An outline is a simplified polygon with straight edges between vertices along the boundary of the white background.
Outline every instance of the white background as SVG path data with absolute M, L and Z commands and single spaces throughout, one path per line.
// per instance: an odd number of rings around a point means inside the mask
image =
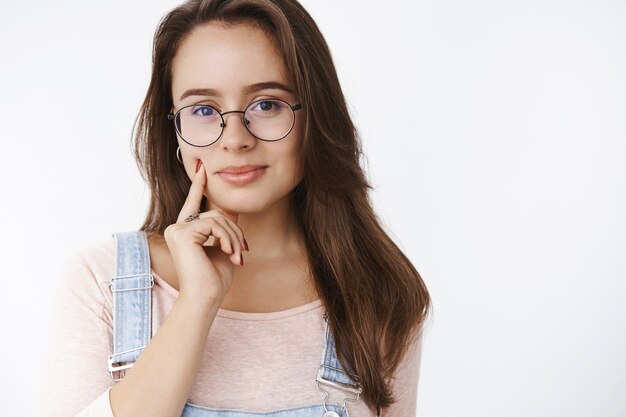
M 425 417 L 456 416 L 608 417 L 626 415 L 626 219 L 626 3 L 622 1 L 436 1 L 303 0 L 328 40 L 353 116 L 362 136 L 375 207 L 388 231 L 417 267 L 432 294 L 434 311 L 424 346 L 417 415 Z M 0 172 L 2 195 L 0 222 L 3 275 L 0 280 L 3 374 L 0 390 L 1 416 L 31 415 L 41 338 L 51 288 L 63 260 L 80 246 L 118 231 L 138 229 L 146 211 L 149 197 L 130 153 L 130 131 L 149 82 L 152 37 L 158 21 L 177 1 L 0 2 Z

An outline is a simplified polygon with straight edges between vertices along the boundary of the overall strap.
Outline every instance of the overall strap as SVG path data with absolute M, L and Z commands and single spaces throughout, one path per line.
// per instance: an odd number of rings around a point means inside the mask
M 358 381 L 358 377 L 352 369 L 344 370 L 337 357 L 334 339 L 329 325 L 327 311 L 323 315 L 325 322 L 324 340 L 321 359 L 321 364 L 318 370 L 316 381 L 318 389 L 326 393 L 324 404 L 326 409 L 326 399 L 330 396 L 328 392 L 320 388 L 320 383 L 346 390 L 355 394 L 354 398 L 348 397 L 344 399 L 342 408 L 339 414 L 341 414 L 346 406 L 346 401 L 357 401 L 363 389 Z
M 109 283 L 112 292 L 113 304 L 113 354 L 108 357 L 108 369 L 114 382 L 122 379 L 125 369 L 131 368 L 139 355 L 148 344 L 151 338 L 151 289 L 154 285 L 154 279 L 151 273 L 148 242 L 144 231 L 114 232 L 116 259 L 115 274 Z M 114 377 L 114 372 L 119 372 L 118 378 Z

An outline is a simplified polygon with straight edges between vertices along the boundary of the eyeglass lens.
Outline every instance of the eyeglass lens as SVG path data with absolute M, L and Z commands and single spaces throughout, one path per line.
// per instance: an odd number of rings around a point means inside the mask
M 280 139 L 287 135 L 292 127 L 294 120 L 294 112 L 288 104 L 279 100 L 261 100 L 251 103 L 245 110 L 244 119 L 248 130 L 255 136 L 261 139 L 270 141 Z M 222 132 L 222 118 L 215 108 L 208 105 L 193 105 L 182 108 L 177 114 L 176 123 L 179 134 L 188 142 L 194 145 L 201 146 L 211 144 L 219 138 Z M 237 121 L 235 116 L 231 114 L 231 118 L 235 118 L 231 123 Z

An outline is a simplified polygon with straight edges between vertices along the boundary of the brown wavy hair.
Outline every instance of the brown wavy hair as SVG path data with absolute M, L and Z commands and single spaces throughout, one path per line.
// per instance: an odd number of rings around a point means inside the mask
M 190 0 L 175 8 L 161 19 L 154 37 L 151 82 L 133 128 L 134 154 L 142 176 L 149 185 L 151 196 L 148 213 L 140 229 L 150 235 L 163 234 L 166 227 L 175 222 L 192 183 L 176 157 L 177 141 L 175 131 L 166 117 L 172 106 L 172 61 L 181 42 L 197 26 L 214 20 L 226 25 L 251 24 L 265 31 L 281 53 L 297 97 L 307 110 L 304 114 L 302 155 L 304 178 L 292 191 L 293 206 L 304 235 L 316 289 L 326 308 L 339 360 L 344 369 L 353 371 L 355 381 L 361 384 L 363 401 L 378 414 L 396 401 L 390 388 L 390 381 L 404 355 L 421 334 L 431 305 L 429 293 L 417 270 L 384 230 L 372 207 L 368 192 L 371 188 L 360 165 L 361 145 L 358 133 L 350 117 L 327 43 L 313 19 L 296 0 Z

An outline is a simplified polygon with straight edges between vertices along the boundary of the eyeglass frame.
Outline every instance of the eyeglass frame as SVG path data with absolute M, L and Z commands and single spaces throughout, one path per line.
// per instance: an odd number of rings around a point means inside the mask
M 192 104 L 184 106 L 174 113 L 171 112 L 167 114 L 167 119 L 170 121 L 174 121 L 174 128 L 183 141 L 191 146 L 198 147 L 206 147 L 214 144 L 220 139 L 224 132 L 226 126 L 226 122 L 223 116 L 230 113 L 242 113 L 241 120 L 244 126 L 249 133 L 257 139 L 269 142 L 279 141 L 289 135 L 295 125 L 296 118 L 295 117 L 295 111 L 302 109 L 302 104 L 300 103 L 293 105 L 284 100 L 275 98 L 264 98 L 250 102 L 243 111 L 237 110 L 221 112 L 211 105 L 205 104 Z M 277 139 L 268 140 L 260 138 L 250 131 L 247 124 L 245 121 L 245 112 L 251 105 L 263 101 L 279 101 L 285 103 L 292 112 L 293 116 L 293 121 L 291 127 L 285 135 Z M 184 138 L 179 130 L 175 121 L 176 118 L 182 110 L 194 106 L 200 106 L 209 107 L 216 111 L 220 115 L 221 121 L 221 131 L 219 136 L 212 142 L 206 145 L 196 145 L 189 142 Z

